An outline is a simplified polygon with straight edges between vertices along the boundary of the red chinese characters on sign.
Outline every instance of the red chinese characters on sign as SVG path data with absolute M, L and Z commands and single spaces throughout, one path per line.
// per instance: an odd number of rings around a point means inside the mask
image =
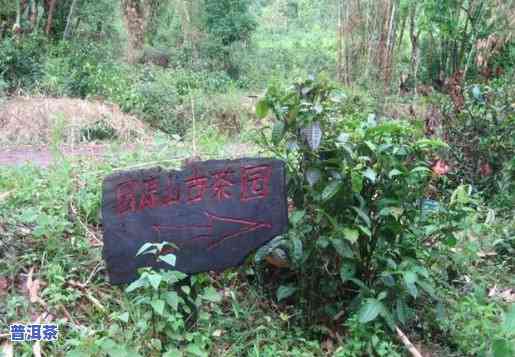
M 139 210 L 143 210 L 147 208 L 156 208 L 159 204 L 159 199 L 158 195 L 159 187 L 159 178 L 152 178 L 147 180 L 143 181 L 143 189 L 141 197 Z
M 241 167 L 241 193 L 240 198 L 242 202 L 258 199 L 266 198 L 270 191 L 270 182 L 272 171 L 271 166 L 267 165 L 262 165 L 258 166 Z
M 235 172 L 230 169 L 224 169 L 224 170 L 213 173 L 214 178 L 214 182 L 212 187 L 213 193 L 213 197 L 217 198 L 220 201 L 231 198 L 232 195 L 229 189 L 231 187 L 235 184 L 229 180 L 230 176 Z
M 205 193 L 207 189 L 209 180 L 206 176 L 202 176 L 198 174 L 197 170 L 194 170 L 193 175 L 185 181 L 187 189 L 187 203 L 194 203 L 202 201 Z
M 237 180 L 240 185 L 240 193 L 239 197 L 241 202 L 263 199 L 269 196 L 272 171 L 271 165 L 261 165 L 240 167 L 239 171 L 241 178 L 237 178 L 232 168 L 225 168 L 205 175 L 195 168 L 192 174 L 181 183 L 177 176 L 171 175 L 164 177 L 154 177 L 144 180 L 130 180 L 118 184 L 116 188 L 116 212 L 120 216 L 133 212 L 175 204 L 180 204 L 182 197 L 182 202 L 190 204 L 197 204 L 202 202 L 206 199 L 220 201 L 234 199 L 237 195 Z M 183 189 L 184 197 L 180 193 Z
M 164 191 L 164 196 L 162 199 L 162 203 L 165 205 L 169 205 L 180 202 L 180 187 L 178 183 L 175 181 L 177 181 L 176 177 L 172 178 L 173 177 L 168 176 Z
M 140 182 L 131 180 L 132 181 L 123 182 L 117 186 L 116 195 L 116 211 L 118 215 L 123 215 L 127 213 L 136 211 L 136 191 Z

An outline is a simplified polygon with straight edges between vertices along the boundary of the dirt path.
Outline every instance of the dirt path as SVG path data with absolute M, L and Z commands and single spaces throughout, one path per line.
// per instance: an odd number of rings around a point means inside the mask
M 51 151 L 48 147 L 40 148 L 29 146 L 21 146 L 23 147 L 4 148 L 0 148 L 0 167 L 5 166 L 15 166 L 30 163 L 42 167 L 48 167 L 55 159 Z M 110 154 L 109 144 L 82 144 L 72 147 L 66 146 L 61 148 L 61 152 L 68 157 L 76 159 L 100 160 Z M 126 150 L 133 150 L 134 147 L 129 146 L 123 149 Z

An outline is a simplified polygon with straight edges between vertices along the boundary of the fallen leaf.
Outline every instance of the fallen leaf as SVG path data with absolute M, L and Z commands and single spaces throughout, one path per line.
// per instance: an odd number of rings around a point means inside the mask
M 13 349 L 13 344 L 8 341 L 7 341 L 2 344 L 0 352 L 1 352 L 3 357 L 12 357 L 14 356 Z
M 40 303 L 44 306 L 46 306 L 46 304 L 38 295 L 40 287 L 40 281 L 39 279 L 33 280 L 33 274 L 34 268 L 32 267 L 29 272 L 26 283 L 26 288 L 28 292 L 30 302 L 33 303 L 39 302 Z
M 31 303 L 34 303 L 38 301 L 38 293 L 40 286 L 39 279 L 33 280 L 33 272 L 34 268 L 32 267 L 29 272 L 26 283 L 26 288 L 29 294 L 29 298 Z

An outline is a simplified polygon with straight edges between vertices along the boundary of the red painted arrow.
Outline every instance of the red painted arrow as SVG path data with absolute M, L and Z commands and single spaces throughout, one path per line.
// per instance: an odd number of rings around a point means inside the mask
M 234 218 L 230 217 L 221 217 L 205 211 L 204 213 L 208 219 L 208 224 L 176 225 L 154 225 L 152 228 L 159 234 L 163 231 L 181 231 L 194 229 L 207 230 L 206 234 L 203 234 L 192 238 L 192 241 L 200 239 L 213 239 L 213 229 L 215 224 L 232 223 L 239 224 L 243 227 L 234 232 L 229 232 L 219 237 L 209 244 L 208 249 L 210 250 L 216 248 L 225 241 L 259 229 L 271 229 L 272 225 L 268 223 L 252 221 L 247 219 Z

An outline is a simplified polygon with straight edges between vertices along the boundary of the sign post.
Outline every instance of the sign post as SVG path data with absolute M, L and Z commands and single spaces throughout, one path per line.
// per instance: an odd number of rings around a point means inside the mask
M 103 255 L 106 262 L 110 283 L 117 284 L 131 282 L 137 278 L 137 268 L 147 266 L 166 269 L 171 267 L 149 255 L 136 256 L 137 251 L 145 243 L 171 242 L 174 246 L 162 254 L 174 253 L 177 259 L 175 269 L 188 274 L 210 271 L 219 271 L 242 264 L 246 256 L 275 237 L 286 232 L 288 224 L 284 162 L 272 159 L 241 159 L 236 160 L 215 160 L 193 163 L 181 171 L 167 171 L 157 168 L 117 173 L 105 178 L 103 186 L 103 216 L 104 242 Z

